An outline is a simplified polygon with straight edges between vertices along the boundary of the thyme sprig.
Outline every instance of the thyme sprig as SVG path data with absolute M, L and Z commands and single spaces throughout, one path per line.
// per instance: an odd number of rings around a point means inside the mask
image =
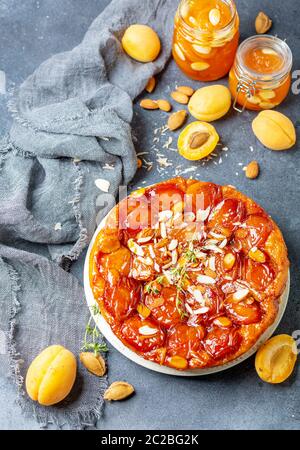
M 93 351 L 95 355 L 97 355 L 101 352 L 107 352 L 108 350 L 106 343 L 100 343 L 98 340 L 101 335 L 95 324 L 92 326 L 93 317 L 91 315 L 86 326 L 85 331 L 83 342 L 83 344 L 81 350 L 86 351 Z M 92 307 L 92 311 L 94 315 L 96 315 L 101 314 L 97 305 L 93 305 Z
M 157 295 L 161 292 L 160 291 L 157 287 L 157 283 L 161 285 L 163 282 L 165 278 L 164 276 L 158 276 L 157 278 L 149 282 L 145 287 L 145 291 L 147 294 L 151 294 L 152 293 Z
M 188 313 L 184 310 L 180 296 L 181 293 L 185 293 L 185 284 L 189 277 L 187 271 L 190 263 L 196 263 L 198 259 L 192 246 L 190 245 L 188 250 L 182 255 L 183 257 L 184 264 L 179 264 L 175 267 L 170 270 L 171 276 L 173 277 L 176 284 L 176 288 L 177 290 L 175 302 L 176 304 L 176 308 L 182 318 L 186 317 Z

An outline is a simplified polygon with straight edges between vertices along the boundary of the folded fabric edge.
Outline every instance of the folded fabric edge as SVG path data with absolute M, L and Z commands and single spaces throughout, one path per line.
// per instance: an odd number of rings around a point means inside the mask
M 94 406 L 87 411 L 83 409 L 75 412 L 61 412 L 59 416 L 47 411 L 47 407 L 40 407 L 32 401 L 32 405 L 28 402 L 27 395 L 24 388 L 24 379 L 21 373 L 21 367 L 23 362 L 18 351 L 15 339 L 15 335 L 18 325 L 18 314 L 22 308 L 20 301 L 18 299 L 18 294 L 21 290 L 20 278 L 18 273 L 12 265 L 6 259 L 5 261 L 11 285 L 12 302 L 10 310 L 8 329 L 6 333 L 6 346 L 8 354 L 10 371 L 13 379 L 17 387 L 17 397 L 16 402 L 20 407 L 25 416 L 29 418 L 33 416 L 37 421 L 41 428 L 46 428 L 52 424 L 61 429 L 67 425 L 73 429 L 80 429 L 96 427 L 97 421 L 102 417 L 104 405 L 103 394 L 107 387 L 107 378 L 99 379 L 99 394 L 95 402 Z

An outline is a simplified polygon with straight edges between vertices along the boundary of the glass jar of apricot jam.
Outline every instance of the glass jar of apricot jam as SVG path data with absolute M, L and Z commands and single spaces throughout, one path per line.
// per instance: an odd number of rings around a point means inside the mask
M 242 112 L 245 108 L 253 110 L 257 110 L 272 109 L 281 103 L 285 98 L 289 91 L 291 83 L 292 53 L 288 45 L 283 41 L 276 37 L 267 35 L 262 35 L 251 37 L 242 42 L 238 49 L 234 64 L 229 75 L 229 85 L 232 95 L 235 100 L 234 107 L 237 111 Z
M 238 45 L 239 35 L 239 19 L 234 1 L 232 0 L 182 0 L 179 5 L 175 18 L 175 23 L 173 41 L 173 56 L 177 64 L 186 75 L 195 80 L 206 81 L 216 80 L 225 76 L 229 71 L 232 66 Z

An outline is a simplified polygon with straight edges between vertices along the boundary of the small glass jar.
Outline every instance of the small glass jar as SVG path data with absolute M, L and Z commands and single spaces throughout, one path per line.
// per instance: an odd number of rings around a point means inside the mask
M 232 66 L 238 45 L 239 37 L 239 19 L 235 4 L 233 0 L 181 0 L 175 17 L 175 21 L 173 41 L 173 56 L 177 64 L 186 75 L 193 79 L 203 81 L 210 81 L 219 79 L 225 76 L 229 71 Z
M 288 45 L 283 41 L 276 37 L 268 35 L 256 35 L 245 40 L 239 47 L 236 55 L 235 62 L 229 74 L 229 85 L 234 101 L 234 109 L 241 112 L 246 108 L 252 110 L 258 110 L 271 109 L 279 105 L 286 97 L 290 89 L 291 81 L 292 53 Z

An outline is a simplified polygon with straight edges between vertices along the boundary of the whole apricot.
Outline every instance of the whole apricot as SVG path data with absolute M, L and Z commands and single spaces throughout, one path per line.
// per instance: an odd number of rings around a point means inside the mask
M 160 52 L 161 46 L 160 40 L 156 32 L 150 27 L 146 25 L 134 24 L 127 28 L 122 39 L 122 45 L 125 52 L 132 58 L 140 62 L 150 62 L 155 60 Z
M 31 399 L 45 406 L 49 406 L 60 402 L 68 395 L 72 388 L 76 377 L 76 370 L 77 366 L 75 356 L 68 350 L 62 346 L 58 345 L 53 345 L 43 350 L 33 361 L 28 368 L 25 382 L 27 393 Z
M 294 125 L 288 117 L 281 113 L 271 110 L 264 110 L 259 113 L 252 123 L 252 128 L 255 135 L 260 142 L 266 147 L 272 150 L 286 150 L 294 146 L 296 142 L 296 134 Z
M 197 90 L 192 96 L 189 102 L 188 107 L 191 114 L 197 119 L 201 121 L 210 122 L 218 119 L 222 117 L 229 111 L 231 104 L 231 95 L 229 90 L 226 86 L 220 85 L 213 85 L 209 86 L 206 86 Z

